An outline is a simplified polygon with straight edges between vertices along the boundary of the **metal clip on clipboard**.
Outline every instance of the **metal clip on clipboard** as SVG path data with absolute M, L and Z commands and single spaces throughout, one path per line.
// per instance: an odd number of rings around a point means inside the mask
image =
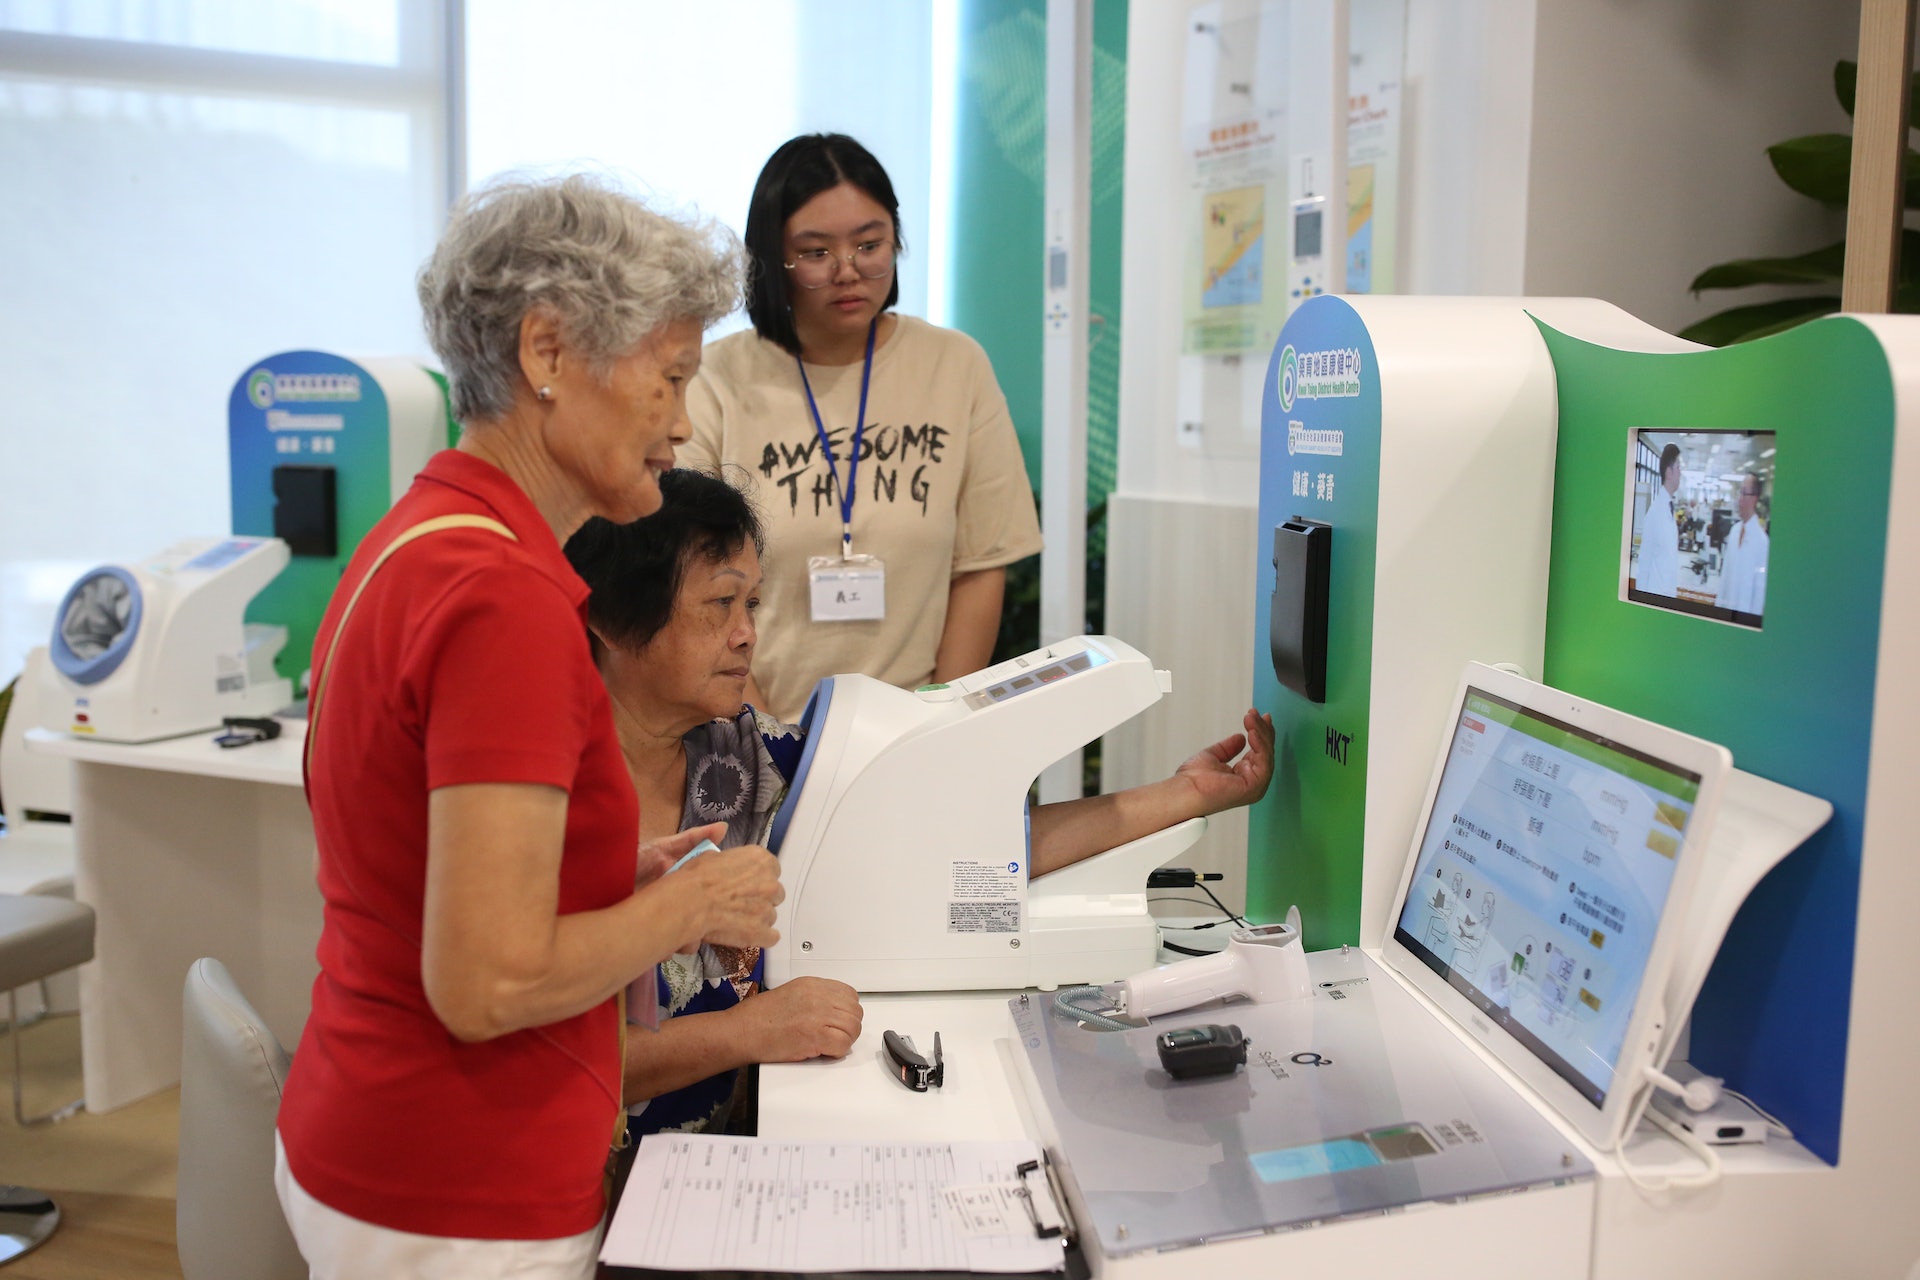
M 1075 1238 L 1073 1227 L 1064 1207 L 1066 1202 L 1061 1188 L 1055 1179 L 1051 1162 L 1043 1153 L 1041 1159 L 1025 1161 L 1016 1166 L 1022 1200 L 1033 1223 L 1037 1237 L 1043 1239 L 1059 1238 L 1070 1244 Z

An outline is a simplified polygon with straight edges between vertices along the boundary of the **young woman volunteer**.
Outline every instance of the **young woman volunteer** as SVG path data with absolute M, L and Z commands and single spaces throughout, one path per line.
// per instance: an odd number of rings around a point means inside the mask
M 903 248 L 896 196 L 885 170 L 863 146 L 842 134 L 794 137 L 767 160 L 752 197 L 744 239 L 751 259 L 748 310 L 754 328 L 710 344 L 687 401 L 694 436 L 678 453 L 679 465 L 715 472 L 730 463 L 751 473 L 767 529 L 766 580 L 758 622 L 764 646 L 747 699 L 785 721 L 797 721 L 818 678 L 856 671 L 908 688 L 965 674 L 988 664 L 997 634 L 1007 565 L 1040 550 L 1040 536 L 1030 485 L 1007 406 L 984 352 L 970 337 L 891 311 L 899 295 L 894 263 Z

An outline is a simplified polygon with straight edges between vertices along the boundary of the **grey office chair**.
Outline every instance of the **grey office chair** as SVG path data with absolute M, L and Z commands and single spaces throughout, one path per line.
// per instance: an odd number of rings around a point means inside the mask
M 26 1116 L 22 1103 L 21 1039 L 24 1031 L 14 990 L 91 960 L 93 953 L 95 918 L 91 907 L 58 897 L 0 893 L 0 989 L 6 990 L 9 1034 L 12 1045 L 12 1091 L 14 1116 L 22 1127 L 54 1123 L 73 1114 L 84 1104 L 82 1099 L 37 1116 Z M 44 1193 L 10 1184 L 0 1184 L 0 1265 L 44 1243 L 61 1220 L 58 1208 Z
M 274 1186 L 274 1131 L 282 1090 L 291 1059 L 217 959 L 203 958 L 192 964 L 184 984 L 177 1217 L 177 1249 L 185 1280 L 306 1280 L 308 1271 L 286 1223 Z

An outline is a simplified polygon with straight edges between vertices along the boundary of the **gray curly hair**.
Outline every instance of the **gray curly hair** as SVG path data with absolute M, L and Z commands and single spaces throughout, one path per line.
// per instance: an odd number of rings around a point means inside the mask
M 417 285 L 427 336 L 449 375 L 453 413 L 462 424 L 497 419 L 510 409 L 519 377 L 520 325 L 528 311 L 544 307 L 556 315 L 567 341 L 579 347 L 595 377 L 606 378 L 612 364 L 662 324 L 694 319 L 706 328 L 735 309 L 742 293 L 743 257 L 737 237 L 715 221 L 675 219 L 595 175 L 574 174 L 558 179 L 507 178 L 487 184 L 460 200 L 438 245 L 419 273 Z

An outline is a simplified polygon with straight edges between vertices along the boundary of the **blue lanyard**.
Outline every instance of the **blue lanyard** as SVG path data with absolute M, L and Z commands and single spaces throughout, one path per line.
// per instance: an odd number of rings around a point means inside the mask
M 842 554 L 843 560 L 851 555 L 851 514 L 854 504 L 859 448 L 863 437 L 878 317 L 870 325 L 866 345 L 858 413 L 850 450 L 847 480 L 840 488 L 840 502 L 843 530 Z M 834 463 L 830 442 L 808 380 L 803 361 L 796 355 L 796 361 L 825 461 L 835 482 L 839 485 L 839 473 Z

